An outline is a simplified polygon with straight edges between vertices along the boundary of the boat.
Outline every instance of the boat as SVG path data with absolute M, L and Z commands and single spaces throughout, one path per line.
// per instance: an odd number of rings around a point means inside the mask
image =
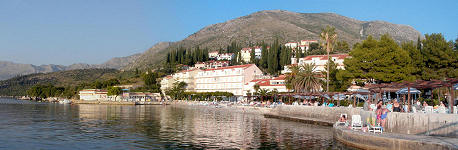
M 59 104 L 69 104 L 72 102 L 70 100 L 66 99 L 62 100 L 59 100 Z

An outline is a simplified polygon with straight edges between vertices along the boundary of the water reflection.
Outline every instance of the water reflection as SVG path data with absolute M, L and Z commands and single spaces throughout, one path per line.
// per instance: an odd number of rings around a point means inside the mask
M 347 149 L 340 144 L 333 141 L 331 128 L 273 119 L 267 119 L 260 115 L 236 113 L 216 108 L 188 108 L 168 106 L 132 106 L 110 105 L 70 105 L 48 104 L 0 104 L 0 123 L 1 143 L 0 148 L 15 149 L 185 149 L 297 149 Z

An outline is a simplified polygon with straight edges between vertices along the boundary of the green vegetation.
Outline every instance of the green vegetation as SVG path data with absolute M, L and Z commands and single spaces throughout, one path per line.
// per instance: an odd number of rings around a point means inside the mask
M 356 78 L 385 83 L 387 82 L 410 81 L 417 79 L 429 80 L 433 79 L 454 78 L 458 76 L 458 55 L 456 50 L 453 50 L 452 42 L 446 42 L 441 34 L 433 34 L 431 35 L 425 35 L 425 39 L 421 41 L 422 48 L 417 47 L 411 42 L 402 43 L 400 47 L 389 35 L 383 35 L 380 40 L 374 39 L 370 36 L 361 43 L 356 43 L 350 54 L 353 57 L 346 59 L 344 63 L 348 72 L 349 72 Z
M 328 62 L 329 64 L 329 91 L 336 92 L 342 92 L 346 90 L 351 84 L 353 77 L 347 70 L 339 69 L 337 69 L 337 66 L 330 58 Z M 322 74 L 326 74 L 324 71 Z M 326 66 L 326 70 L 328 70 L 327 68 Z
M 349 54 L 353 57 L 345 60 L 344 63 L 348 71 L 352 73 L 354 77 L 359 78 L 365 79 L 376 80 L 382 82 L 392 82 L 408 80 L 412 80 L 415 78 L 411 74 L 413 70 L 413 66 L 408 52 L 400 47 L 389 35 L 383 35 L 379 41 L 375 39 L 370 36 L 360 44 L 356 44 L 354 48 Z
M 453 50 L 453 46 L 457 46 L 451 42 L 447 42 L 441 34 L 426 34 L 425 39 L 421 41 L 422 47 L 420 48 L 420 52 L 422 56 L 422 63 L 416 65 L 422 70 L 421 77 L 417 77 L 424 80 L 437 79 L 442 79 L 445 77 L 450 78 L 454 78 L 458 77 L 458 53 L 457 49 Z
M 185 89 L 187 85 L 185 82 L 176 82 L 172 85 L 174 86 L 170 89 L 167 89 L 165 92 L 165 94 L 171 96 L 172 99 L 176 100 L 186 98 L 184 94 Z
M 292 89 L 297 93 L 299 93 L 316 92 L 320 90 L 322 83 L 321 79 L 318 77 L 322 74 L 320 73 L 312 71 L 316 68 L 314 64 L 305 64 L 301 66 L 294 66 L 290 67 L 292 73 L 288 73 L 285 80 L 287 88 Z
M 328 58 L 329 58 L 329 53 L 333 51 L 334 43 L 337 37 L 337 35 L 335 31 L 335 28 L 328 25 L 328 26 L 325 27 L 327 28 L 323 28 L 321 33 L 320 36 L 320 37 L 323 42 L 322 44 L 323 46 L 326 50 Z M 329 63 L 327 63 L 326 80 L 326 92 L 329 92 L 329 67 L 330 69 Z
M 208 54 L 208 50 L 207 48 L 203 49 L 201 49 L 198 47 L 197 46 L 194 50 L 188 49 L 186 49 L 182 47 L 179 48 L 174 50 L 170 50 L 168 54 L 167 55 L 166 63 L 169 64 L 182 64 L 190 66 L 192 66 L 196 63 L 199 62 L 203 62 L 208 60 L 209 59 Z
M 32 74 L 13 78 L 8 80 L 0 81 L 0 95 L 15 96 L 23 96 L 28 95 L 42 98 L 58 96 L 58 97 L 71 98 L 77 98 L 79 90 L 87 88 L 105 88 L 119 84 L 124 84 L 135 83 L 139 81 L 135 76 L 134 72 L 125 71 L 123 72 L 113 69 L 85 69 L 81 70 L 75 70 L 45 73 Z
M 120 87 L 108 87 L 108 91 L 107 95 L 111 96 L 114 95 L 115 95 L 115 99 L 116 99 L 118 95 L 122 94 L 122 91 Z
M 184 92 L 182 97 L 187 100 L 196 100 L 200 101 L 217 100 L 222 100 L 224 96 L 225 97 L 228 98 L 234 96 L 233 93 L 225 92 Z

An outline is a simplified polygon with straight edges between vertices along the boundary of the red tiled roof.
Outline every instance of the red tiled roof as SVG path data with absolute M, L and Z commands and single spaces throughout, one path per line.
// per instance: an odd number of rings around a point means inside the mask
M 301 59 L 306 60 L 312 60 L 312 58 L 320 58 L 320 60 L 325 60 L 329 59 L 327 57 L 327 55 L 309 55 L 311 56 L 307 56 Z M 329 56 L 332 57 L 338 57 L 338 59 L 344 59 L 350 55 L 347 54 L 333 54 Z
M 248 47 L 246 48 L 242 48 L 242 50 L 251 50 L 253 48 Z
M 316 42 L 318 41 L 316 40 L 301 40 L 301 43 L 303 41 Z
M 284 84 L 269 84 L 272 82 L 269 82 L 273 79 L 256 79 L 251 81 L 252 82 L 254 82 L 260 86 L 284 86 Z
M 183 72 L 188 72 L 193 71 L 199 69 L 197 68 L 192 68 L 194 69 L 184 70 L 180 71 L 180 73 Z
M 107 92 L 107 90 L 99 89 L 84 89 L 80 91 L 90 91 L 103 92 Z
M 223 67 L 208 69 L 203 70 L 206 71 L 219 70 L 228 69 L 243 68 L 247 68 L 252 66 L 253 65 L 255 64 L 244 64 L 246 65 L 241 65 L 231 66 Z
M 279 76 L 274 78 L 273 80 L 285 80 L 286 76 L 285 75 L 281 75 Z

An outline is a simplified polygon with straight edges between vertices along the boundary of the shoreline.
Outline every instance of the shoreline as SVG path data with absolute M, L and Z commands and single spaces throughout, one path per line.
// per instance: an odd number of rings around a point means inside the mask
M 266 118 L 271 118 L 299 122 L 309 124 L 332 127 L 334 138 L 346 145 L 353 147 L 365 149 L 416 149 L 420 150 L 425 149 L 458 149 L 458 138 L 450 137 L 398 133 L 391 131 L 387 128 L 387 131 L 381 134 L 377 134 L 359 131 L 354 131 L 345 127 L 334 125 L 335 121 L 339 117 L 335 114 L 346 113 L 350 116 L 356 114 L 360 114 L 362 118 L 372 116 L 371 112 L 367 112 L 357 109 L 340 107 L 334 108 L 307 106 L 287 106 L 281 105 L 274 108 L 236 105 L 208 105 L 203 103 L 209 103 L 211 102 L 199 101 L 171 101 L 166 104 L 177 107 L 216 109 L 222 109 L 230 111 L 232 113 L 245 113 L 261 115 Z M 98 101 L 90 101 L 72 100 L 72 104 L 115 105 L 135 105 L 135 102 Z M 418 117 L 425 114 L 410 114 Z M 452 124 L 454 124 L 453 120 L 450 120 Z M 395 116 L 400 114 L 391 114 Z M 395 117 L 392 119 L 401 119 Z M 408 127 L 410 128 L 414 127 L 413 125 Z M 452 126 L 451 130 L 455 129 Z
M 260 114 L 267 118 L 273 118 L 304 123 L 309 124 L 332 127 L 334 138 L 339 141 L 348 146 L 364 149 L 410 149 L 423 150 L 438 149 L 436 150 L 445 149 L 458 149 L 458 138 L 438 136 L 419 135 L 411 134 L 406 134 L 390 132 L 385 132 L 381 134 L 377 134 L 359 131 L 354 131 L 345 127 L 335 125 L 334 122 L 324 119 L 317 119 L 313 117 L 302 117 L 294 116 L 298 113 L 304 113 L 296 110 L 290 110 L 286 112 L 282 112 L 278 110 L 280 108 L 268 108 L 248 106 L 230 106 L 221 108 L 235 112 L 252 113 Z M 194 106 L 197 102 L 189 102 L 175 101 L 172 105 L 185 107 Z M 342 113 L 342 109 L 346 108 L 325 108 L 338 113 Z M 303 106 L 297 106 L 297 109 L 313 109 L 313 107 Z M 208 108 L 213 106 L 196 105 L 199 107 L 204 107 Z M 354 110 L 349 110 L 353 113 L 362 113 Z M 321 115 L 331 115 L 325 113 Z M 294 106 L 286 106 L 289 107 L 296 107 Z M 320 107 L 315 107 L 316 109 Z

